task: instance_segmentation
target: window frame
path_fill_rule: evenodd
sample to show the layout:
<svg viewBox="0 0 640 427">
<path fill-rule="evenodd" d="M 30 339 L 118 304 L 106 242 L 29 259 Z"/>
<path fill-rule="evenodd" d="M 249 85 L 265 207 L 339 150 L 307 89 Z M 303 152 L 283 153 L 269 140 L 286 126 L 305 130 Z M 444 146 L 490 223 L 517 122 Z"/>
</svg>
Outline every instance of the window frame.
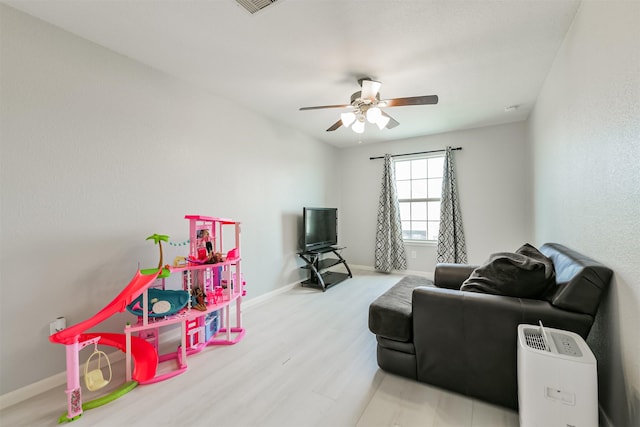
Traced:
<svg viewBox="0 0 640 427">
<path fill-rule="evenodd" d="M 442 159 L 443 167 L 440 173 L 439 177 L 429 177 L 428 166 L 426 171 L 427 175 L 425 178 L 414 178 L 411 174 L 409 179 L 400 181 L 412 181 L 420 179 L 440 179 L 442 183 L 444 172 L 444 166 L 445 152 L 414 154 L 400 157 L 392 158 L 392 162 L 394 170 L 394 179 L 397 190 L 399 179 L 398 181 L 396 163 L 418 160 L 427 160 L 435 158 Z M 430 197 L 427 192 L 427 197 L 405 198 L 400 198 L 397 193 L 398 203 L 405 203 L 418 202 L 423 203 L 438 202 L 438 212 L 440 211 L 442 196 L 441 190 L 438 197 Z M 426 246 L 432 246 L 437 244 L 437 233 L 435 239 L 427 239 L 428 235 L 428 228 L 427 229 L 425 239 L 405 238 L 403 229 L 403 240 L 407 245 Z M 429 219 L 428 212 L 428 204 L 427 206 L 427 214 L 425 222 L 428 226 L 429 222 L 435 222 Z M 440 215 L 438 214 L 437 222 L 439 231 L 440 221 Z M 413 221 L 410 217 L 409 221 Z"/>
</svg>

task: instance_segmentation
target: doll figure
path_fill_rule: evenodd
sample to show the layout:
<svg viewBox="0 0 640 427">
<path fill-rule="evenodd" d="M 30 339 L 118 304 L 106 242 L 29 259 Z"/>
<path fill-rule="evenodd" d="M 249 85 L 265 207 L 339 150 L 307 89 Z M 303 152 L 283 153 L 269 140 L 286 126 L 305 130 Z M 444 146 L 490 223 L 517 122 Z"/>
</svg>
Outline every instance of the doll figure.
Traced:
<svg viewBox="0 0 640 427">
<path fill-rule="evenodd" d="M 201 241 L 205 243 L 207 254 L 211 253 L 213 249 L 211 240 L 210 235 L 208 230 L 202 230 L 202 234 Z"/>
</svg>

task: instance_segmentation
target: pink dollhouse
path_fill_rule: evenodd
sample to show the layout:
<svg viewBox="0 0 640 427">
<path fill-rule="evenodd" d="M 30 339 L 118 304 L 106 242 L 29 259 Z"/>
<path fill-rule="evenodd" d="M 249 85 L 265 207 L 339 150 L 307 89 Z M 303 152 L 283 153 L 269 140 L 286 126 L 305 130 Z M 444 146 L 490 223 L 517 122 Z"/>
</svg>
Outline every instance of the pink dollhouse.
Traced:
<svg viewBox="0 0 640 427">
<path fill-rule="evenodd" d="M 241 271 L 240 223 L 229 219 L 194 215 L 188 215 L 184 217 L 189 221 L 189 255 L 184 257 L 177 257 L 173 265 L 162 266 L 162 246 L 160 268 L 138 270 L 130 282 L 112 301 L 93 317 L 50 336 L 50 341 L 65 345 L 67 358 L 67 412 L 59 418 L 59 422 L 72 421 L 82 415 L 83 411 L 103 405 L 122 396 L 140 384 L 154 384 L 183 373 L 187 368 L 187 358 L 210 345 L 232 345 L 241 340 L 245 333 L 242 323 L 241 301 L 245 293 L 245 285 Z M 80 376 L 80 350 L 92 344 L 95 350 L 89 358 L 97 360 L 98 368 L 89 371 L 88 359 L 84 373 L 85 387 L 93 392 L 111 382 L 112 371 L 106 353 L 98 350 L 98 345 L 115 347 L 125 353 L 126 377 L 123 386 L 94 400 L 83 403 Z M 113 315 L 126 309 L 136 316 L 136 321 L 126 323 L 123 333 L 85 332 Z M 174 325 L 180 325 L 180 341 L 175 351 L 160 353 L 160 341 L 162 329 Z M 182 289 L 166 289 L 166 279 L 172 275 L 179 275 Z M 169 237 L 154 235 L 159 245 Z M 157 374 L 160 363 L 163 367 L 163 374 Z"/>
</svg>

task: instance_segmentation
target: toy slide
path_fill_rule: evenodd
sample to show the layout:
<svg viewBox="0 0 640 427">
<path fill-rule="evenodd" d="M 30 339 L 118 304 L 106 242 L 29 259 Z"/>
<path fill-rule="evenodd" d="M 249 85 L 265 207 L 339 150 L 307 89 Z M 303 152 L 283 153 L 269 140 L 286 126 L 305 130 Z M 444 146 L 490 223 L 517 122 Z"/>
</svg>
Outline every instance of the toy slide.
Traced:
<svg viewBox="0 0 640 427">
<path fill-rule="evenodd" d="M 158 355 L 153 345 L 141 338 L 132 335 L 131 340 L 131 352 L 134 362 L 134 369 L 132 375 L 132 379 L 138 382 L 145 382 L 155 377 L 158 364 Z M 98 344 L 114 347 L 126 353 L 126 335 L 122 334 L 97 332 L 93 333 L 82 334 L 78 337 L 80 341 L 85 341 L 96 337 L 100 337 Z"/>
<path fill-rule="evenodd" d="M 116 313 L 121 312 L 152 283 L 163 270 L 159 269 L 148 275 L 142 274 L 139 269 L 128 285 L 106 306 L 102 310 L 92 317 L 56 333 L 49 337 L 50 341 L 54 343 L 58 343 L 67 345 L 72 344 L 78 341 L 80 335 L 87 330 L 104 321 Z M 103 336 L 110 334 L 96 334 Z"/>
</svg>

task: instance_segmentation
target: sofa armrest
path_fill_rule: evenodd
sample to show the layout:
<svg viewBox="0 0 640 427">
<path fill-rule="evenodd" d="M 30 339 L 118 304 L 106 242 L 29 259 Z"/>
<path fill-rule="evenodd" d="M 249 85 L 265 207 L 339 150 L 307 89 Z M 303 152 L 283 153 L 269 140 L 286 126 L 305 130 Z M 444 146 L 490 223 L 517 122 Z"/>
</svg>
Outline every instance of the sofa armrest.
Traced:
<svg viewBox="0 0 640 427">
<path fill-rule="evenodd" d="M 438 263 L 435 268 L 434 277 L 434 285 L 440 288 L 454 289 L 459 290 L 463 283 L 478 266 L 473 265 L 452 263 Z"/>
<path fill-rule="evenodd" d="M 546 301 L 532 300 L 438 288 L 420 288 L 413 291 L 412 302 L 414 341 L 416 355 L 418 380 L 511 408 L 517 408 L 517 328 L 519 324 L 536 324 L 541 320 L 545 326 L 576 332 L 585 338 L 594 319 L 588 315 L 565 311 L 554 307 Z"/>
</svg>

